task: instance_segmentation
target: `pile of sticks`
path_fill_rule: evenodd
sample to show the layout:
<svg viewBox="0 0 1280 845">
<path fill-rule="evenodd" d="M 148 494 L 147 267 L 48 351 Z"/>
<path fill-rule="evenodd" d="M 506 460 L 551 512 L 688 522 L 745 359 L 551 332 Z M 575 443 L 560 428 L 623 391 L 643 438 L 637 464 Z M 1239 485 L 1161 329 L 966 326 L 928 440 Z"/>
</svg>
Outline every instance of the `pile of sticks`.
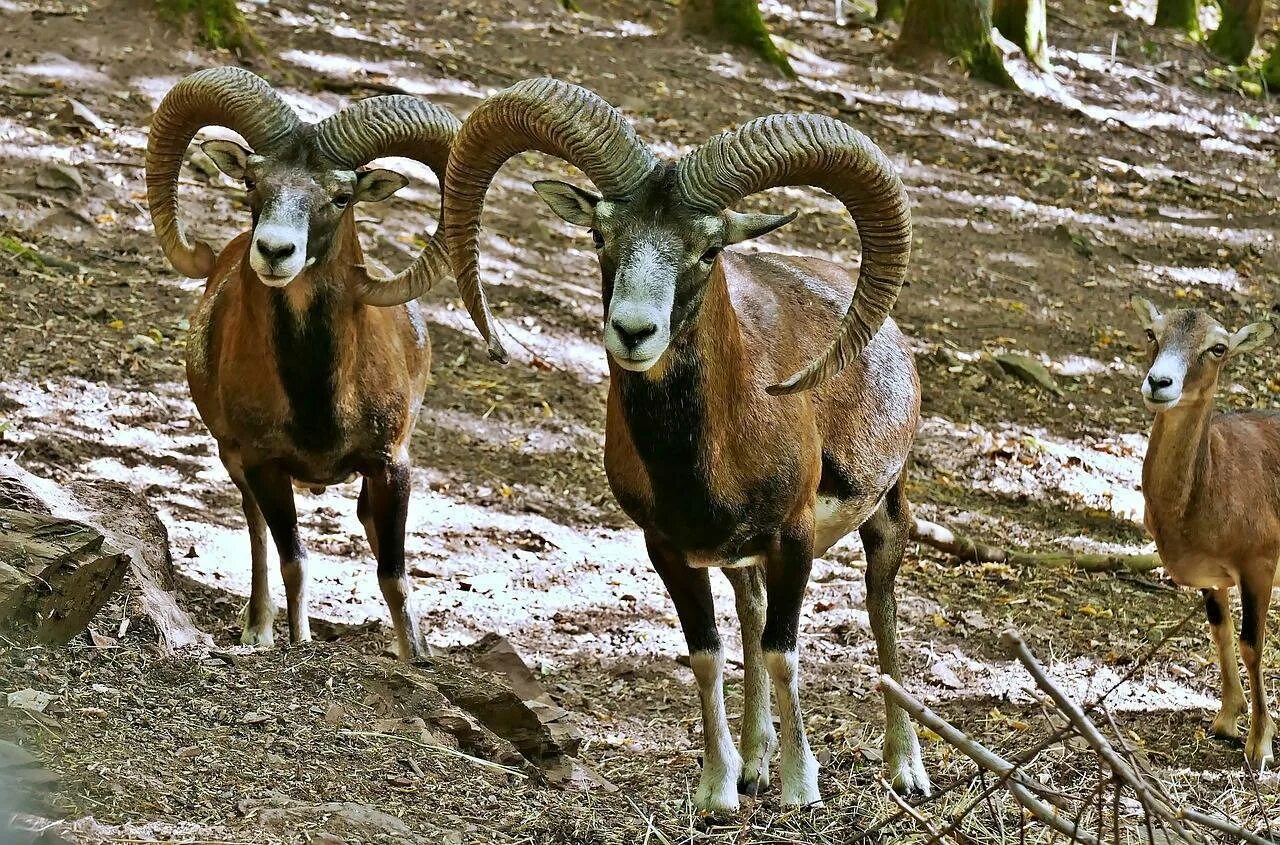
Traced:
<svg viewBox="0 0 1280 845">
<path fill-rule="evenodd" d="M 1028 671 L 1050 707 L 1067 723 L 1018 762 L 1004 758 L 944 719 L 886 675 L 879 680 L 883 693 L 906 710 L 913 718 L 974 762 L 985 787 L 979 797 L 946 823 L 929 818 L 921 809 L 894 795 L 901 812 L 893 818 L 909 818 L 932 843 L 968 843 L 974 840 L 961 830 L 965 818 L 985 800 L 990 808 L 990 795 L 1001 787 L 1022 808 L 1027 816 L 1077 844 L 1103 845 L 1133 840 L 1135 831 L 1140 842 L 1198 845 L 1221 841 L 1268 845 L 1280 845 L 1268 827 L 1262 835 L 1223 815 L 1187 806 L 1176 799 L 1129 748 L 1111 716 L 1102 705 L 1106 695 L 1086 708 L 1074 701 L 1050 677 L 1018 632 L 1008 629 L 1001 636 L 1001 646 Z M 1025 762 L 1056 743 L 1067 743 L 1078 737 L 1095 757 L 1099 771 L 1096 785 L 1087 796 L 1070 796 L 1033 778 L 1025 769 Z M 1101 710 L 1114 742 L 1089 714 Z M 1000 827 L 1000 840 L 1006 841 L 1003 816 L 991 809 Z M 1091 807 L 1094 825 L 1083 823 Z M 1122 797 L 1128 807 L 1138 806 L 1122 815 Z M 987 776 L 994 776 L 995 782 L 986 787 Z M 1110 813 L 1105 805 L 1110 792 Z"/>
</svg>

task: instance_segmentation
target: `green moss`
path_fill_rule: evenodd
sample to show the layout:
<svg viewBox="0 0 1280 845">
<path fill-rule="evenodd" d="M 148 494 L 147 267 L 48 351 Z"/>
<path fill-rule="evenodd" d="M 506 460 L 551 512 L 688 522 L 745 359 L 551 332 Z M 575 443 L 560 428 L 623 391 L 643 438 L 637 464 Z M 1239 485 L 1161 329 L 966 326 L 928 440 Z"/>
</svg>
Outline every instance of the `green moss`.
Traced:
<svg viewBox="0 0 1280 845">
<path fill-rule="evenodd" d="M 902 20 L 906 3 L 906 0 L 878 0 L 876 8 L 875 21 L 878 22 L 896 21 L 900 22 Z"/>
<path fill-rule="evenodd" d="M 1246 31 L 1237 26 L 1230 26 L 1224 18 L 1223 24 L 1207 38 L 1207 45 L 1212 52 L 1221 59 L 1229 64 L 1238 65 L 1244 64 L 1248 59 L 1254 44 L 1254 34 Z"/>
<path fill-rule="evenodd" d="M 1198 39 L 1201 35 L 1199 20 L 1199 0 L 1159 0 L 1155 17 L 1155 25 L 1178 30 L 1187 34 L 1193 38 Z"/>
<path fill-rule="evenodd" d="M 1280 43 L 1273 47 L 1261 69 L 1261 77 L 1269 92 L 1273 95 L 1280 95 Z"/>
<path fill-rule="evenodd" d="M 796 74 L 787 57 L 773 41 L 759 11 L 758 0 L 683 0 L 681 7 L 681 23 L 683 31 L 699 34 L 751 49 L 790 78 L 795 78 Z"/>
<path fill-rule="evenodd" d="M 193 26 L 198 40 L 207 46 L 218 49 L 229 49 L 239 53 L 254 52 L 260 46 L 234 0 L 157 0 L 157 7 L 162 17 L 181 27 Z"/>
<path fill-rule="evenodd" d="M 1046 72 L 1051 70 L 1047 50 L 1047 14 L 1044 0 L 995 0 L 992 13 L 992 23 L 1005 37 L 1018 46 L 1035 66 Z"/>
</svg>

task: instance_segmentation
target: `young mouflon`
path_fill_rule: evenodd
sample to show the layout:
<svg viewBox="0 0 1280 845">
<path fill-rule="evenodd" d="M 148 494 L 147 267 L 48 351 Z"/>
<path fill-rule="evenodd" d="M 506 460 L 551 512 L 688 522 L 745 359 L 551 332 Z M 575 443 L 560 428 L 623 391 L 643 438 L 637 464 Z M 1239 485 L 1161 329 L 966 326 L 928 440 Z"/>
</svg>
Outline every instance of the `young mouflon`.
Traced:
<svg viewBox="0 0 1280 845">
<path fill-rule="evenodd" d="M 1141 388 L 1145 406 L 1156 414 L 1142 471 L 1146 527 L 1156 542 L 1162 563 L 1175 582 L 1202 590 L 1210 630 L 1218 652 L 1223 692 L 1221 706 L 1211 728 L 1218 737 L 1239 738 L 1238 718 L 1249 711 L 1239 676 L 1229 600 L 1230 586 L 1240 587 L 1242 610 L 1240 649 L 1250 680 L 1252 716 L 1245 748 L 1250 763 L 1259 769 L 1271 764 L 1274 724 L 1268 709 L 1261 660 L 1266 620 L 1280 547 L 1280 411 L 1214 412 L 1214 399 L 1221 370 L 1233 357 L 1260 347 L 1274 332 L 1269 322 L 1254 322 L 1232 333 L 1202 309 L 1183 309 L 1162 313 L 1146 299 L 1134 297 L 1131 302 L 1146 332 L 1150 363 Z"/>
</svg>

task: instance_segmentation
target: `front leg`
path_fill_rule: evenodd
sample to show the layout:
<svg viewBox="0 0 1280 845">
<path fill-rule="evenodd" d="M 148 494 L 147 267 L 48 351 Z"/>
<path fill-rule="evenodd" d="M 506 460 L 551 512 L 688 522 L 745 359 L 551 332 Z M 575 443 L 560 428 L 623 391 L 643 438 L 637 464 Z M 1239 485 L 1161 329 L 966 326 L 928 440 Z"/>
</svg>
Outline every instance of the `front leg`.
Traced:
<svg viewBox="0 0 1280 845">
<path fill-rule="evenodd" d="M 368 517 L 373 529 L 371 543 L 376 554 L 379 584 L 391 616 L 400 658 L 405 661 L 422 657 L 425 652 L 405 565 L 405 534 L 411 485 L 409 465 L 406 459 L 377 465 L 366 474 L 368 497 Z"/>
<path fill-rule="evenodd" d="M 1218 657 L 1222 690 L 1220 708 L 1212 724 L 1211 731 L 1213 735 L 1226 739 L 1239 739 L 1239 717 L 1249 712 L 1240 678 L 1233 623 L 1230 609 L 1229 588 L 1202 590 L 1206 615 Z"/>
<path fill-rule="evenodd" d="M 813 548 L 812 514 L 805 525 L 784 527 L 780 541 L 768 556 L 766 566 L 766 617 L 762 640 L 764 662 L 772 681 L 778 707 L 781 732 L 781 773 L 783 805 L 821 805 L 821 798 L 818 787 L 818 764 L 808 744 L 799 697 L 798 628 L 802 605 L 812 564 Z"/>
<path fill-rule="evenodd" d="M 1240 651 L 1250 679 L 1251 714 L 1250 727 L 1246 743 L 1246 754 L 1252 766 L 1260 772 L 1273 763 L 1272 743 L 1275 727 L 1267 705 L 1267 696 L 1262 663 L 1262 654 L 1274 572 L 1270 565 L 1262 565 L 1245 574 L 1241 581 L 1242 616 Z"/>
<path fill-rule="evenodd" d="M 724 653 L 716 625 L 713 600 L 707 569 L 690 567 L 682 554 L 659 539 L 645 535 L 650 558 L 674 603 L 687 642 L 691 666 L 698 686 L 702 715 L 704 748 L 702 773 L 694 801 L 695 809 L 714 812 L 732 812 L 739 808 L 737 785 L 742 768 L 741 760 L 730 733 L 723 696 Z"/>
<path fill-rule="evenodd" d="M 306 556 L 298 531 L 293 488 L 291 478 L 277 463 L 266 463 L 245 468 L 244 475 L 275 542 L 279 556 L 282 577 L 286 590 L 287 610 L 291 643 L 311 641 L 306 585 Z"/>
<path fill-rule="evenodd" d="M 905 474 L 886 495 L 874 514 L 860 529 L 867 565 L 866 575 L 868 615 L 875 639 L 880 670 L 901 684 L 902 679 L 897 642 L 897 609 L 894 585 L 909 538 L 910 514 L 904 488 Z M 899 792 L 929 794 L 931 790 L 930 780 L 924 767 L 918 738 L 907 714 L 885 697 L 886 718 L 883 754 L 891 784 Z"/>
</svg>

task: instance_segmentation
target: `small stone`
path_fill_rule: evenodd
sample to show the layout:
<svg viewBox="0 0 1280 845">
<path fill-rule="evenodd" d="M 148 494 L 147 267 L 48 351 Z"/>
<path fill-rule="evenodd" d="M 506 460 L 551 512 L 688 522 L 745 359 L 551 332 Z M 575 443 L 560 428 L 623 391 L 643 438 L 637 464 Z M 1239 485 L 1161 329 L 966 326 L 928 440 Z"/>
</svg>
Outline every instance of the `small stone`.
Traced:
<svg viewBox="0 0 1280 845">
<path fill-rule="evenodd" d="M 75 167 L 66 164 L 55 162 L 50 162 L 40 167 L 36 172 L 35 181 L 38 187 L 50 190 L 65 190 L 80 194 L 84 192 L 84 181 Z"/>
</svg>

